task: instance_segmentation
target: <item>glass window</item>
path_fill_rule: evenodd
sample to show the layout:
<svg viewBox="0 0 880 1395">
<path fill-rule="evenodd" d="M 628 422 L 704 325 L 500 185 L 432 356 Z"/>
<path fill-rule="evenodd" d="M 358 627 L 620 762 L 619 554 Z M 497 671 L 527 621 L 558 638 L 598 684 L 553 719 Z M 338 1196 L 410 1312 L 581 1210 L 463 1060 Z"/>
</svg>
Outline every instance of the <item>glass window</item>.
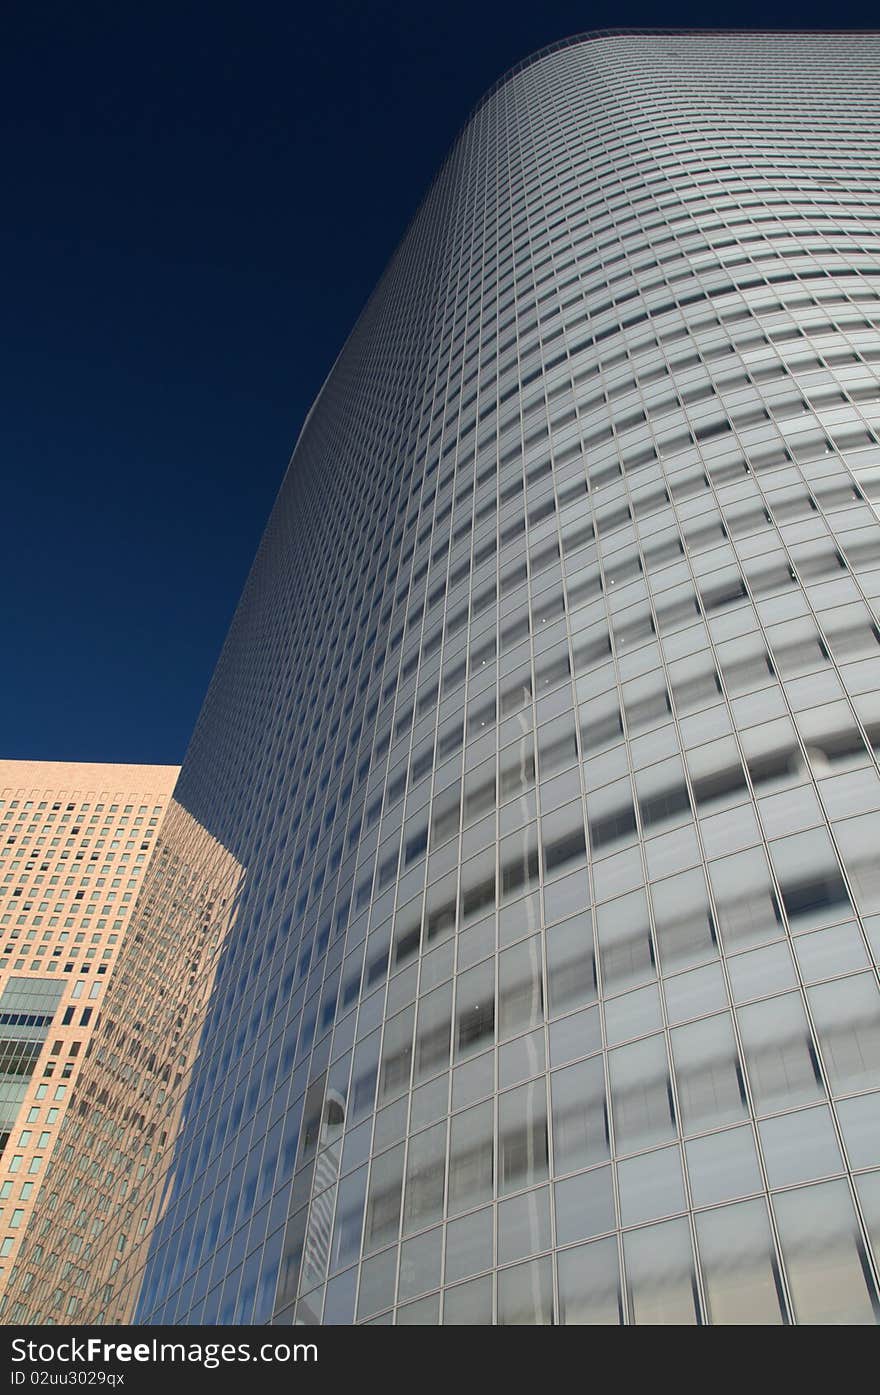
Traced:
<svg viewBox="0 0 880 1395">
<path fill-rule="evenodd" d="M 728 1006 L 728 998 L 723 975 L 719 964 L 713 963 L 666 979 L 663 984 L 669 1022 L 673 1024 L 695 1018 Z"/>
<path fill-rule="evenodd" d="M 502 1089 L 528 1079 L 539 1073 L 543 1073 L 546 1066 L 544 1032 L 537 1030 L 504 1045 L 499 1052 L 499 1084 Z"/>
<path fill-rule="evenodd" d="M 446 1120 L 412 1137 L 409 1144 L 404 1212 L 404 1233 L 419 1229 L 442 1217 L 446 1158 Z"/>
<path fill-rule="evenodd" d="M 782 899 L 793 933 L 817 927 L 831 920 L 842 919 L 852 912 L 838 863 L 827 831 L 822 827 L 771 843 L 771 858 L 779 880 Z"/>
<path fill-rule="evenodd" d="M 622 1225 L 627 1226 L 654 1220 L 686 1209 L 680 1152 L 677 1146 L 656 1151 L 621 1161 L 617 1166 L 617 1171 Z"/>
<path fill-rule="evenodd" d="M 643 1325 L 694 1325 L 698 1319 L 696 1286 L 690 1230 L 687 1220 L 677 1219 L 627 1233 L 624 1237 L 624 1252 L 627 1295 L 631 1321 Z"/>
<path fill-rule="evenodd" d="M 795 987 L 797 982 L 788 946 L 783 942 L 729 957 L 728 968 L 734 1000 L 738 1002 L 761 997 Z"/>
<path fill-rule="evenodd" d="M 557 1243 L 561 1245 L 590 1238 L 613 1229 L 616 1225 L 611 1172 L 610 1167 L 600 1167 L 557 1182 L 555 1188 Z"/>
<path fill-rule="evenodd" d="M 401 1247 L 398 1302 L 439 1286 L 442 1251 L 442 1228 L 438 1227 L 404 1243 Z"/>
<path fill-rule="evenodd" d="M 877 858 L 877 815 L 873 813 L 835 823 L 834 832 L 859 911 L 869 914 L 880 910 L 880 865 Z"/>
<path fill-rule="evenodd" d="M 550 1013 L 554 1015 L 595 1002 L 597 997 L 597 982 L 594 953 L 592 920 L 588 911 L 574 918 L 549 928 L 546 933 L 546 947 L 548 970 L 548 989 Z"/>
<path fill-rule="evenodd" d="M 360 1270 L 360 1284 L 358 1302 L 358 1317 L 362 1319 L 390 1306 L 393 1302 L 397 1266 L 398 1252 L 395 1246 L 381 1254 L 363 1263 Z"/>
<path fill-rule="evenodd" d="M 697 1232 L 709 1321 L 714 1324 L 774 1325 L 785 1321 L 781 1282 L 764 1201 L 756 1200 L 703 1213 L 697 1217 Z"/>
<path fill-rule="evenodd" d="M 493 1101 L 487 1101 L 453 1117 L 451 1122 L 449 1172 L 449 1210 L 451 1215 L 491 1199 L 493 1188 Z"/>
<path fill-rule="evenodd" d="M 792 944 L 805 982 L 810 983 L 829 978 L 847 971 L 866 967 L 867 959 L 864 942 L 855 922 L 799 936 Z"/>
<path fill-rule="evenodd" d="M 304 1207 L 288 1218 L 283 1244 L 282 1257 L 276 1301 L 279 1309 L 296 1297 L 303 1251 L 307 1212 Z"/>
<path fill-rule="evenodd" d="M 446 1230 L 446 1282 L 453 1282 L 492 1267 L 493 1259 L 493 1208 L 487 1208 L 449 1223 Z"/>
<path fill-rule="evenodd" d="M 601 1049 L 602 1043 L 600 1016 L 598 1006 L 574 1013 L 551 1024 L 549 1030 L 551 1066 L 563 1065 L 567 1062 Z"/>
<path fill-rule="evenodd" d="M 876 1261 L 880 1261 L 880 1172 L 876 1171 L 856 1177 L 856 1187 L 862 1211 Z"/>
<path fill-rule="evenodd" d="M 498 1277 L 498 1325 L 548 1325 L 553 1323 L 552 1277 L 549 1257 L 499 1271 Z"/>
<path fill-rule="evenodd" d="M 841 1093 L 872 1088 L 880 1084 L 880 994 L 873 974 L 861 974 L 846 979 L 809 988 L 807 996 L 814 1019 L 826 1069 L 832 1090 Z"/>
<path fill-rule="evenodd" d="M 757 1112 L 767 1112 L 813 1102 L 825 1096 L 819 1064 L 799 994 L 789 994 L 740 1009 L 738 1015 L 754 1103 Z"/>
<path fill-rule="evenodd" d="M 552 883 L 545 883 L 544 892 L 545 922 L 549 924 L 582 909 L 590 899 L 589 881 L 584 869 L 559 876 Z M 578 778 L 574 775 L 565 779 Z"/>
<path fill-rule="evenodd" d="M 396 1317 L 396 1325 L 415 1325 L 419 1326 L 436 1325 L 439 1319 L 439 1311 L 440 1297 L 439 1293 L 408 1304 L 398 1309 Z"/>
<path fill-rule="evenodd" d="M 813 1179 L 843 1170 L 842 1160 L 827 1105 L 765 1120 L 759 1124 L 759 1134 L 770 1186 L 782 1187 Z"/>
<path fill-rule="evenodd" d="M 342 1269 L 359 1255 L 367 1176 L 367 1168 L 363 1167 L 340 1182 L 332 1244 L 330 1268 L 332 1272 Z"/>
<path fill-rule="evenodd" d="M 702 870 L 692 870 L 654 884 L 651 888 L 651 897 L 654 909 L 658 949 L 662 971 L 668 975 L 718 957 L 718 949 L 714 924 Z"/>
<path fill-rule="evenodd" d="M 845 1100 L 839 1101 L 836 1108 L 851 1166 L 855 1168 L 874 1167 L 880 1157 L 880 1092 Z"/>
<path fill-rule="evenodd" d="M 802 1324 L 860 1324 L 875 1322 L 875 1300 L 864 1244 L 858 1229 L 847 1185 L 843 1180 L 777 1194 L 774 1200 L 774 1208 L 797 1321 Z"/>
<path fill-rule="evenodd" d="M 322 1319 L 323 1325 L 351 1325 L 354 1319 L 355 1301 L 355 1292 L 358 1275 L 358 1268 L 353 1268 L 328 1282 Z"/>
<path fill-rule="evenodd" d="M 534 936 L 502 952 L 499 958 L 498 1001 L 499 1037 L 503 1039 L 538 1025 L 543 1021 L 543 980 L 541 956 L 541 936 Z"/>
<path fill-rule="evenodd" d="M 488 1051 L 464 1063 L 453 1071 L 453 1082 L 452 1101 L 454 1109 L 459 1109 L 493 1093 L 495 1056 L 493 1051 Z"/>
<path fill-rule="evenodd" d="M 675 1029 L 670 1033 L 679 1103 L 685 1132 L 696 1132 L 738 1121 L 749 1114 L 744 1081 L 729 1013 L 725 1012 Z"/>
<path fill-rule="evenodd" d="M 495 1018 L 495 960 L 490 960 L 458 976 L 456 993 L 456 1058 L 460 1059 L 483 1049 L 494 1042 Z"/>
<path fill-rule="evenodd" d="M 600 906 L 597 911 L 597 932 L 604 993 L 609 994 L 622 992 L 656 976 L 656 971 L 645 892 L 638 891 Z"/>
<path fill-rule="evenodd" d="M 722 937 L 728 951 L 747 948 L 765 941 L 781 938 L 783 933 L 781 918 L 764 853 L 757 848 L 710 863 L 710 877 L 715 895 Z"/>
<path fill-rule="evenodd" d="M 522 1259 L 551 1248 L 549 1188 L 540 1188 L 501 1202 L 498 1207 L 498 1263 L 503 1264 L 518 1259 Z"/>
<path fill-rule="evenodd" d="M 448 1109 L 448 1072 L 444 1072 L 441 1076 L 414 1090 L 411 1097 L 410 1128 L 415 1131 L 445 1115 Z M 346 1140 L 346 1149 L 350 1139 L 355 1137 L 364 1126 L 359 1126 L 359 1130 L 352 1131 Z M 369 1137 L 367 1134 L 366 1155 L 369 1155 Z M 354 1161 L 359 1161 L 360 1149 Z"/>
<path fill-rule="evenodd" d="M 519 1087 L 499 1096 L 499 1191 L 503 1193 L 529 1186 L 546 1179 L 548 1174 L 548 1148 L 546 1092 L 545 1080 Z"/>
<path fill-rule="evenodd" d="M 752 1127 L 740 1127 L 692 1139 L 686 1143 L 685 1150 L 694 1206 L 710 1205 L 762 1190 L 763 1184 L 759 1168 Z"/>
<path fill-rule="evenodd" d="M 619 1152 L 635 1151 L 673 1139 L 677 1131 L 665 1041 L 661 1034 L 610 1052 L 608 1058 L 612 1102 L 613 1124 L 616 1147 Z"/>
<path fill-rule="evenodd" d="M 403 1145 L 398 1145 L 373 1160 L 371 1172 L 365 1239 L 365 1249 L 370 1250 L 376 1249 L 390 1240 L 397 1238 L 399 1225 L 401 1196 L 403 1181 Z"/>
<path fill-rule="evenodd" d="M 558 1175 L 605 1160 L 611 1155 L 603 1060 L 596 1057 L 551 1074 L 551 1091 L 553 1120 L 554 1171 Z"/>
<path fill-rule="evenodd" d="M 379 1103 L 385 1103 L 397 1097 L 409 1088 L 412 1057 L 412 1043 L 415 1007 L 411 1006 L 390 1019 L 386 1024 L 383 1038 L 380 1076 Z"/>
<path fill-rule="evenodd" d="M 613 1237 L 558 1253 L 557 1262 L 560 1313 L 559 1320 L 563 1325 L 615 1325 L 622 1322 L 622 1301 L 617 1240 Z"/>
<path fill-rule="evenodd" d="M 659 990 L 656 984 L 651 984 L 641 989 L 637 989 L 606 1001 L 604 1006 L 606 1027 L 606 1040 L 610 1047 L 630 1038 L 639 1037 L 658 1030 L 663 1026 Z"/>
<path fill-rule="evenodd" d="M 420 999 L 418 1010 L 418 1023 L 416 1037 L 415 1081 L 423 1080 L 448 1067 L 451 1024 L 452 998 L 452 984 L 449 983 Z"/>
<path fill-rule="evenodd" d="M 443 1321 L 444 1325 L 475 1325 L 484 1326 L 492 1324 L 492 1276 L 475 1280 L 446 1289 L 444 1296 Z"/>
</svg>

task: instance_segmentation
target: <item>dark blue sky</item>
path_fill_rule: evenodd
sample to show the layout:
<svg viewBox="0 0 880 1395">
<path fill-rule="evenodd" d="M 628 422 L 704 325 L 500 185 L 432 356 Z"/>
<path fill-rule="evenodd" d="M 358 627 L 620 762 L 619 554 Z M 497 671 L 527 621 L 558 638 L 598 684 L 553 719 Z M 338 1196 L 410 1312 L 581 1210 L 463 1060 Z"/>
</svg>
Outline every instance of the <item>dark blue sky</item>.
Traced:
<svg viewBox="0 0 880 1395">
<path fill-rule="evenodd" d="M 3 598 L 0 638 L 0 756 L 174 762 L 181 760 L 234 607 L 303 416 L 471 104 L 507 67 L 538 47 L 583 29 L 615 25 L 860 26 L 878 22 L 871 6 L 739 3 L 714 6 L 458 0 L 365 0 L 361 3 L 105 4 L 26 0 L 5 9 L 0 78 L 2 133 L 0 257 L 5 272 L 0 347 L 0 486 Z"/>
</svg>

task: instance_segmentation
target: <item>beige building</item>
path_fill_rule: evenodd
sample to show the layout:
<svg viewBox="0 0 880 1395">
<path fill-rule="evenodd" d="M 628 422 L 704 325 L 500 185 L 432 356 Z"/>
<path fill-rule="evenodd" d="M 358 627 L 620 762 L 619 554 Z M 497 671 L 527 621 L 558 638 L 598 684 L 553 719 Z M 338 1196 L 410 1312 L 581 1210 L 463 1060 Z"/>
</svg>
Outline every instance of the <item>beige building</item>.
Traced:
<svg viewBox="0 0 880 1395">
<path fill-rule="evenodd" d="M 2 760 L 0 764 L 0 1306 L 42 1186 L 88 1043 L 100 1019 L 106 987 L 129 926 L 131 913 L 170 802 L 180 767 Z"/>
<path fill-rule="evenodd" d="M 0 1300 L 0 1323 L 126 1323 L 132 1320 L 151 1238 L 165 1213 L 190 1071 L 199 1048 L 206 1009 L 236 911 L 243 870 L 233 855 L 172 797 L 138 886 L 134 906 L 103 1001 L 100 1020 L 85 1050 L 58 1139 L 26 1234 L 17 1245 Z"/>
</svg>

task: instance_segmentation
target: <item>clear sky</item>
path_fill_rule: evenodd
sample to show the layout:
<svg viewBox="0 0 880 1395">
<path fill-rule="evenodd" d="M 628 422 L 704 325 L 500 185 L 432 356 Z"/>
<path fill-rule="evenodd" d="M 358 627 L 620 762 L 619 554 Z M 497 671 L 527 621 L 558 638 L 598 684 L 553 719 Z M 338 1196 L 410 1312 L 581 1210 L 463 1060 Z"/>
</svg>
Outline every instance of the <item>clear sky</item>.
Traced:
<svg viewBox="0 0 880 1395">
<path fill-rule="evenodd" d="M 0 336 L 0 616 L 0 756 L 177 763 L 182 759 L 222 641 L 304 414 L 469 108 L 505 69 L 538 47 L 586 28 L 657 25 L 799 27 L 877 25 L 876 8 L 854 2 L 829 8 L 810 3 L 624 4 L 502 0 L 323 0 L 319 3 L 67 3 L 6 0 L 0 61 L 2 332 Z"/>
</svg>

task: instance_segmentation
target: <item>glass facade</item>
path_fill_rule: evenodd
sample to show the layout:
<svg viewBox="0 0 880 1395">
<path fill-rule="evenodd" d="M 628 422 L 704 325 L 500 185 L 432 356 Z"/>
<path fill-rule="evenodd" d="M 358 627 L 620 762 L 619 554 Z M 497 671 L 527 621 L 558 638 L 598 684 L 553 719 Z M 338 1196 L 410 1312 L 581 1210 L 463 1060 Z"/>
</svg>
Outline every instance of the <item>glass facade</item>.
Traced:
<svg viewBox="0 0 880 1395">
<path fill-rule="evenodd" d="M 120 1279 L 110 1266 L 64 1310 L 63 1256 L 95 1218 L 74 1191 L 75 1164 L 54 1169 L 56 1256 L 19 1264 L 18 1318 L 173 1323 L 874 1323 L 880 1254 L 880 627 L 880 37 L 722 34 L 590 34 L 534 57 L 498 84 L 469 118 L 307 418 L 230 632 L 177 787 L 176 800 L 236 870 L 191 1071 L 179 1073 L 171 1168 L 142 1175 L 156 1200 Z M 126 1226 L 117 1180 L 96 1246 L 107 1256 Z M 112 981 L 109 1004 L 123 1020 L 133 988 Z"/>
</svg>

